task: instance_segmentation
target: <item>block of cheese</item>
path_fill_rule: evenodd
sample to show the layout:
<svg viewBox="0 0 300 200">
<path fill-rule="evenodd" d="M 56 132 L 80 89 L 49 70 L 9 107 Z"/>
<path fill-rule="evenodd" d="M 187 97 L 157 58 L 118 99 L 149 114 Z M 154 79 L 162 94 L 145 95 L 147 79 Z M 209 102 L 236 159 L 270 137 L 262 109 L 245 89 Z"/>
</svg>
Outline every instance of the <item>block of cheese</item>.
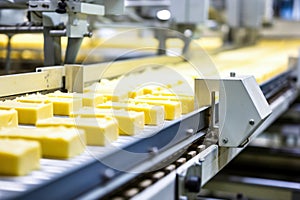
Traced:
<svg viewBox="0 0 300 200">
<path fill-rule="evenodd" d="M 57 127 L 59 126 L 72 127 L 84 130 L 86 135 L 86 140 L 88 145 L 95 145 L 104 146 L 116 140 L 117 140 L 119 134 L 118 129 L 118 125 L 115 119 L 111 118 L 112 117 L 94 118 L 68 118 L 54 117 L 52 118 L 45 119 L 43 120 L 39 120 L 36 125 L 38 127 Z"/>
<path fill-rule="evenodd" d="M 11 108 L 0 108 L 0 128 L 5 127 L 17 127 L 18 125 L 18 115 L 16 110 Z"/>
<path fill-rule="evenodd" d="M 168 120 L 172 120 L 177 118 L 180 117 L 181 113 L 182 113 L 181 102 L 177 101 L 163 100 L 156 100 L 140 99 L 136 98 L 138 99 L 130 99 L 127 101 L 132 102 L 137 104 L 142 103 L 144 103 L 152 105 L 164 106 L 165 115 L 165 119 Z"/>
<path fill-rule="evenodd" d="M 63 98 L 49 97 L 50 100 L 53 104 L 53 111 L 55 115 L 68 116 L 73 112 L 79 110 L 81 107 L 82 109 L 82 99 L 80 98 Z"/>
<path fill-rule="evenodd" d="M 182 112 L 182 114 L 185 114 L 193 111 L 194 109 L 194 97 L 192 96 L 176 96 L 175 94 L 173 95 L 166 93 L 167 94 L 161 93 L 163 94 L 149 95 L 151 94 L 139 96 L 136 98 L 140 99 L 157 100 L 164 100 L 179 101 L 181 102 Z"/>
<path fill-rule="evenodd" d="M 162 106 L 158 106 L 146 104 L 145 103 L 139 104 L 130 103 L 110 102 L 105 102 L 107 103 L 99 104 L 98 103 L 97 108 L 104 109 L 123 109 L 131 111 L 144 112 L 145 122 L 145 124 L 150 125 L 159 125 L 163 123 L 164 121 L 164 107 Z"/>
<path fill-rule="evenodd" d="M 73 128 L 57 127 L 53 127 L 49 128 L 14 128 L 4 129 L 0 130 L 0 138 L 23 139 L 37 141 L 41 144 L 42 152 L 42 157 L 57 158 L 61 158 L 63 159 L 72 157 L 79 154 L 83 152 L 86 146 L 86 137 L 84 132 L 85 131 Z"/>
<path fill-rule="evenodd" d="M 0 139 L 0 175 L 25 175 L 32 171 L 32 170 L 39 169 L 40 165 L 41 150 L 40 143 L 35 141 L 29 141 L 18 139 L 10 140 L 12 139 Z"/>
<path fill-rule="evenodd" d="M 18 123 L 21 124 L 35 124 L 37 120 L 42 119 L 48 118 L 53 116 L 53 104 L 50 102 L 34 103 L 20 102 L 9 100 L 5 100 L 7 101 L 0 102 L 0 108 L 13 108 L 17 110 L 18 116 Z"/>
<path fill-rule="evenodd" d="M 50 97 L 67 98 L 81 98 L 82 100 L 82 106 L 93 107 L 96 105 L 104 102 L 104 96 L 100 94 L 90 92 L 88 93 L 65 93 L 58 91 L 57 91 L 53 93 L 48 93 L 47 96 Z"/>
<path fill-rule="evenodd" d="M 79 110 L 81 107 L 82 109 L 82 97 L 75 97 L 73 98 L 70 93 L 69 97 L 62 97 L 48 96 L 40 94 L 36 94 L 28 95 L 21 97 L 17 98 L 16 100 L 20 102 L 34 103 L 38 103 L 51 102 L 53 105 L 53 113 L 56 115 L 60 115 L 67 116 L 71 114 L 69 113 Z M 67 93 L 66 93 L 64 94 L 69 94 Z"/>
<path fill-rule="evenodd" d="M 122 110 L 106 109 L 90 108 L 86 107 L 76 112 L 75 112 L 70 116 L 77 117 L 87 118 L 104 117 L 111 116 L 117 120 L 119 127 L 119 133 L 122 135 L 135 135 L 141 133 L 143 130 L 145 121 L 143 112 L 128 111 Z"/>
</svg>

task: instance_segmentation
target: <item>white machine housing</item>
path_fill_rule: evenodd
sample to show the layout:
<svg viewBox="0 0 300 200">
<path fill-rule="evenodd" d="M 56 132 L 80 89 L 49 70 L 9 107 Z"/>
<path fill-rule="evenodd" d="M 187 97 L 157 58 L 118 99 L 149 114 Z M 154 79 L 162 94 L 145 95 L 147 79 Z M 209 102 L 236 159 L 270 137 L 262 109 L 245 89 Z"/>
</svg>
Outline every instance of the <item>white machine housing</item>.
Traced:
<svg viewBox="0 0 300 200">
<path fill-rule="evenodd" d="M 252 76 L 243 76 L 239 77 L 232 77 L 221 79 L 195 79 L 195 92 L 197 103 L 199 108 L 203 106 L 208 106 L 212 103 L 211 94 L 213 92 L 219 92 L 219 111 L 217 116 L 219 116 L 219 125 L 217 128 L 218 132 L 218 142 L 220 146 L 233 147 L 240 147 L 247 143 L 247 140 L 252 134 L 272 112 L 268 103 L 265 98 L 254 77 Z"/>
</svg>

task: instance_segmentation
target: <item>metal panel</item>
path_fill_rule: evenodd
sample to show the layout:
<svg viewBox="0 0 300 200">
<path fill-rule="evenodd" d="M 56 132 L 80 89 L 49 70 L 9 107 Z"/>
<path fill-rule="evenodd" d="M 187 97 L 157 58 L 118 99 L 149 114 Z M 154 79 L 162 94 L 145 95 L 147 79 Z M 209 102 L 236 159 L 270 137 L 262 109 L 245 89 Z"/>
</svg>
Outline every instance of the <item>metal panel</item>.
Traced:
<svg viewBox="0 0 300 200">
<path fill-rule="evenodd" d="M 63 72 L 61 68 L 46 68 L 49 70 L 39 70 L 39 72 L 19 74 L 2 76 L 0 78 L 0 86 L 1 84 L 0 93 L 0 97 L 2 97 L 14 95 L 27 93 L 54 89 L 60 88 L 64 85 L 63 84 L 62 80 Z"/>
</svg>

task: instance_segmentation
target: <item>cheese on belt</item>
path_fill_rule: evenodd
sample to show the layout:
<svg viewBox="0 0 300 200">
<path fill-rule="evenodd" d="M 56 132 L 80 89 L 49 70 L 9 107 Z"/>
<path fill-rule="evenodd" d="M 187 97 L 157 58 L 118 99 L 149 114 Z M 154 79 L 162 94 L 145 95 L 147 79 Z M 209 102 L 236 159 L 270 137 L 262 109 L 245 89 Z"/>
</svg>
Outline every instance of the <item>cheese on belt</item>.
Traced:
<svg viewBox="0 0 300 200">
<path fill-rule="evenodd" d="M 20 102 L 9 100 L 7 100 L 3 102 L 0 102 L 0 109 L 3 108 L 7 109 L 8 108 L 14 108 L 17 110 L 18 116 L 18 120 L 19 124 L 35 124 L 37 120 L 42 119 L 48 118 L 53 116 L 53 106 L 51 102 L 35 103 L 30 103 Z"/>
<path fill-rule="evenodd" d="M 129 111 L 121 110 L 106 109 L 88 108 L 84 108 L 79 111 L 72 114 L 71 116 L 76 117 L 88 118 L 103 117 L 110 116 L 116 119 L 118 123 L 119 127 L 119 133 L 123 135 L 134 135 L 138 134 L 142 132 L 144 128 L 145 119 L 144 118 L 144 113 L 142 112 Z"/>
<path fill-rule="evenodd" d="M 38 141 L 41 145 L 43 157 L 58 158 L 69 158 L 79 154 L 83 152 L 85 148 L 86 144 L 86 139 L 84 131 L 73 128 L 57 127 L 53 127 L 51 128 L 14 128 L 4 129 L 0 130 L 0 138 L 22 139 Z"/>
<path fill-rule="evenodd" d="M 51 127 L 59 126 L 72 127 L 84 130 L 86 135 L 87 144 L 90 145 L 97 145 L 104 146 L 116 140 L 117 140 L 119 134 L 118 129 L 118 125 L 114 118 L 109 117 L 101 118 L 68 118 L 54 117 L 52 118 L 45 119 L 43 120 L 39 120 L 36 125 L 38 127 Z"/>
<path fill-rule="evenodd" d="M 164 100 L 156 100 L 140 99 L 136 98 L 138 99 L 128 99 L 129 103 L 137 103 L 135 104 L 144 103 L 152 105 L 163 106 L 164 106 L 165 114 L 165 119 L 168 120 L 173 120 L 180 117 L 182 112 L 181 103 L 176 101 Z"/>
<path fill-rule="evenodd" d="M 18 115 L 16 110 L 15 109 L 7 108 L 0 108 L 0 128 L 5 127 L 17 127 L 18 125 Z"/>
<path fill-rule="evenodd" d="M 193 111 L 194 109 L 194 97 L 192 96 L 176 96 L 174 93 L 174 96 L 170 94 L 165 94 L 167 95 L 161 94 L 155 95 L 151 95 L 147 94 L 149 95 L 138 96 L 137 99 L 155 100 L 166 100 L 177 101 L 181 102 L 182 112 L 182 114 L 185 114 Z"/>
<path fill-rule="evenodd" d="M 40 166 L 41 148 L 39 143 L 35 141 L 29 141 L 17 139 L 12 140 L 10 139 L 0 139 L 0 175 L 26 175 L 31 171 L 39 168 Z"/>
<path fill-rule="evenodd" d="M 110 108 L 117 109 L 123 109 L 131 111 L 142 112 L 144 112 L 145 122 L 145 124 L 150 125 L 159 125 L 163 123 L 164 121 L 164 107 L 162 106 L 158 106 L 146 104 L 138 104 L 128 103 L 130 104 L 115 102 L 105 102 L 107 103 L 99 104 L 95 107 L 102 109 L 112 109 Z"/>
<path fill-rule="evenodd" d="M 53 105 L 53 111 L 54 115 L 56 115 L 69 116 L 70 114 L 71 113 L 80 109 L 81 107 L 82 109 L 82 98 L 64 98 L 54 97 L 50 97 L 43 95 L 39 94 L 37 95 L 30 95 L 22 97 L 15 99 L 19 102 L 28 103 L 40 103 L 51 102 Z"/>
</svg>

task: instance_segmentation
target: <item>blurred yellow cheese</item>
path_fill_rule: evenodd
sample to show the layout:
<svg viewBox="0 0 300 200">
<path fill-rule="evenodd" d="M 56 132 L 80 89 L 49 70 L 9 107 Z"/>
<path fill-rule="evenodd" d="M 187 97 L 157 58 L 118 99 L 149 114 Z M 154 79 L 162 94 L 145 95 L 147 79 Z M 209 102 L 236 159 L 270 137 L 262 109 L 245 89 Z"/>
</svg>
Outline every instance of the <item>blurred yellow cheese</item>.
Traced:
<svg viewBox="0 0 300 200">
<path fill-rule="evenodd" d="M 181 102 L 177 101 L 163 100 L 158 100 L 140 99 L 129 99 L 129 102 L 132 102 L 137 104 L 142 103 L 150 104 L 151 105 L 163 106 L 165 111 L 165 119 L 168 120 L 172 120 L 177 118 L 180 117 L 181 113 L 182 113 Z"/>
<path fill-rule="evenodd" d="M 193 111 L 194 109 L 194 97 L 192 96 L 176 96 L 175 94 L 173 95 L 170 93 L 162 93 L 160 94 L 153 95 L 147 94 L 149 95 L 138 96 L 137 99 L 160 100 L 166 100 L 177 101 L 181 102 L 182 112 L 182 114 L 185 114 Z"/>
<path fill-rule="evenodd" d="M 88 87 L 84 88 L 84 93 L 88 93 L 97 94 L 103 95 L 108 101 L 112 101 L 117 102 L 122 100 L 128 98 L 129 92 L 127 91 L 120 90 L 116 89 L 116 85 L 115 84 L 109 85 L 105 85 L 98 83 L 96 83 Z"/>
<path fill-rule="evenodd" d="M 86 139 L 84 131 L 73 128 L 57 127 L 53 127 L 49 128 L 16 128 L 2 129 L 0 132 L 0 138 L 22 139 L 38 141 L 41 145 L 43 157 L 58 158 L 63 158 L 63 159 L 72 157 L 79 154 L 83 152 L 86 146 Z"/>
<path fill-rule="evenodd" d="M 7 108 L 0 108 L 0 128 L 5 127 L 17 127 L 18 125 L 18 115 L 16 110 L 15 109 Z"/>
<path fill-rule="evenodd" d="M 84 130 L 86 135 L 86 140 L 88 145 L 97 145 L 104 146 L 116 140 L 117 140 L 119 134 L 118 129 L 118 125 L 115 119 L 111 118 L 112 117 L 98 118 L 68 118 L 54 117 L 52 118 L 45 119 L 43 120 L 39 120 L 36 125 L 38 127 L 55 127 L 59 126 L 72 127 Z"/>
<path fill-rule="evenodd" d="M 35 141 L 29 141 L 17 139 L 13 140 L 9 139 L 0 139 L 0 175 L 26 175 L 31 171 L 39 168 L 40 166 L 41 148 L 39 143 Z"/>
<path fill-rule="evenodd" d="M 144 128 L 145 121 L 143 112 L 128 111 L 122 110 L 107 109 L 89 108 L 87 107 L 82 109 L 77 112 L 75 112 L 70 116 L 77 117 L 88 118 L 103 117 L 110 116 L 116 119 L 118 123 L 119 127 L 119 133 L 123 135 L 134 135 L 138 134 L 142 132 Z"/>
<path fill-rule="evenodd" d="M 37 120 L 42 119 L 48 118 L 53 116 L 53 104 L 50 102 L 34 103 L 20 102 L 9 100 L 5 100 L 7 101 L 0 102 L 0 108 L 14 108 L 17 110 L 18 114 L 18 120 L 19 124 L 35 124 Z"/>
<path fill-rule="evenodd" d="M 129 104 L 117 102 L 105 102 L 107 103 L 99 104 L 95 107 L 102 109 L 123 109 L 131 111 L 142 112 L 144 112 L 145 122 L 145 124 L 150 125 L 158 125 L 163 123 L 164 121 L 164 108 L 163 106 L 159 106 L 151 105 L 143 103 L 144 104 L 139 104 L 129 103 Z"/>
</svg>

